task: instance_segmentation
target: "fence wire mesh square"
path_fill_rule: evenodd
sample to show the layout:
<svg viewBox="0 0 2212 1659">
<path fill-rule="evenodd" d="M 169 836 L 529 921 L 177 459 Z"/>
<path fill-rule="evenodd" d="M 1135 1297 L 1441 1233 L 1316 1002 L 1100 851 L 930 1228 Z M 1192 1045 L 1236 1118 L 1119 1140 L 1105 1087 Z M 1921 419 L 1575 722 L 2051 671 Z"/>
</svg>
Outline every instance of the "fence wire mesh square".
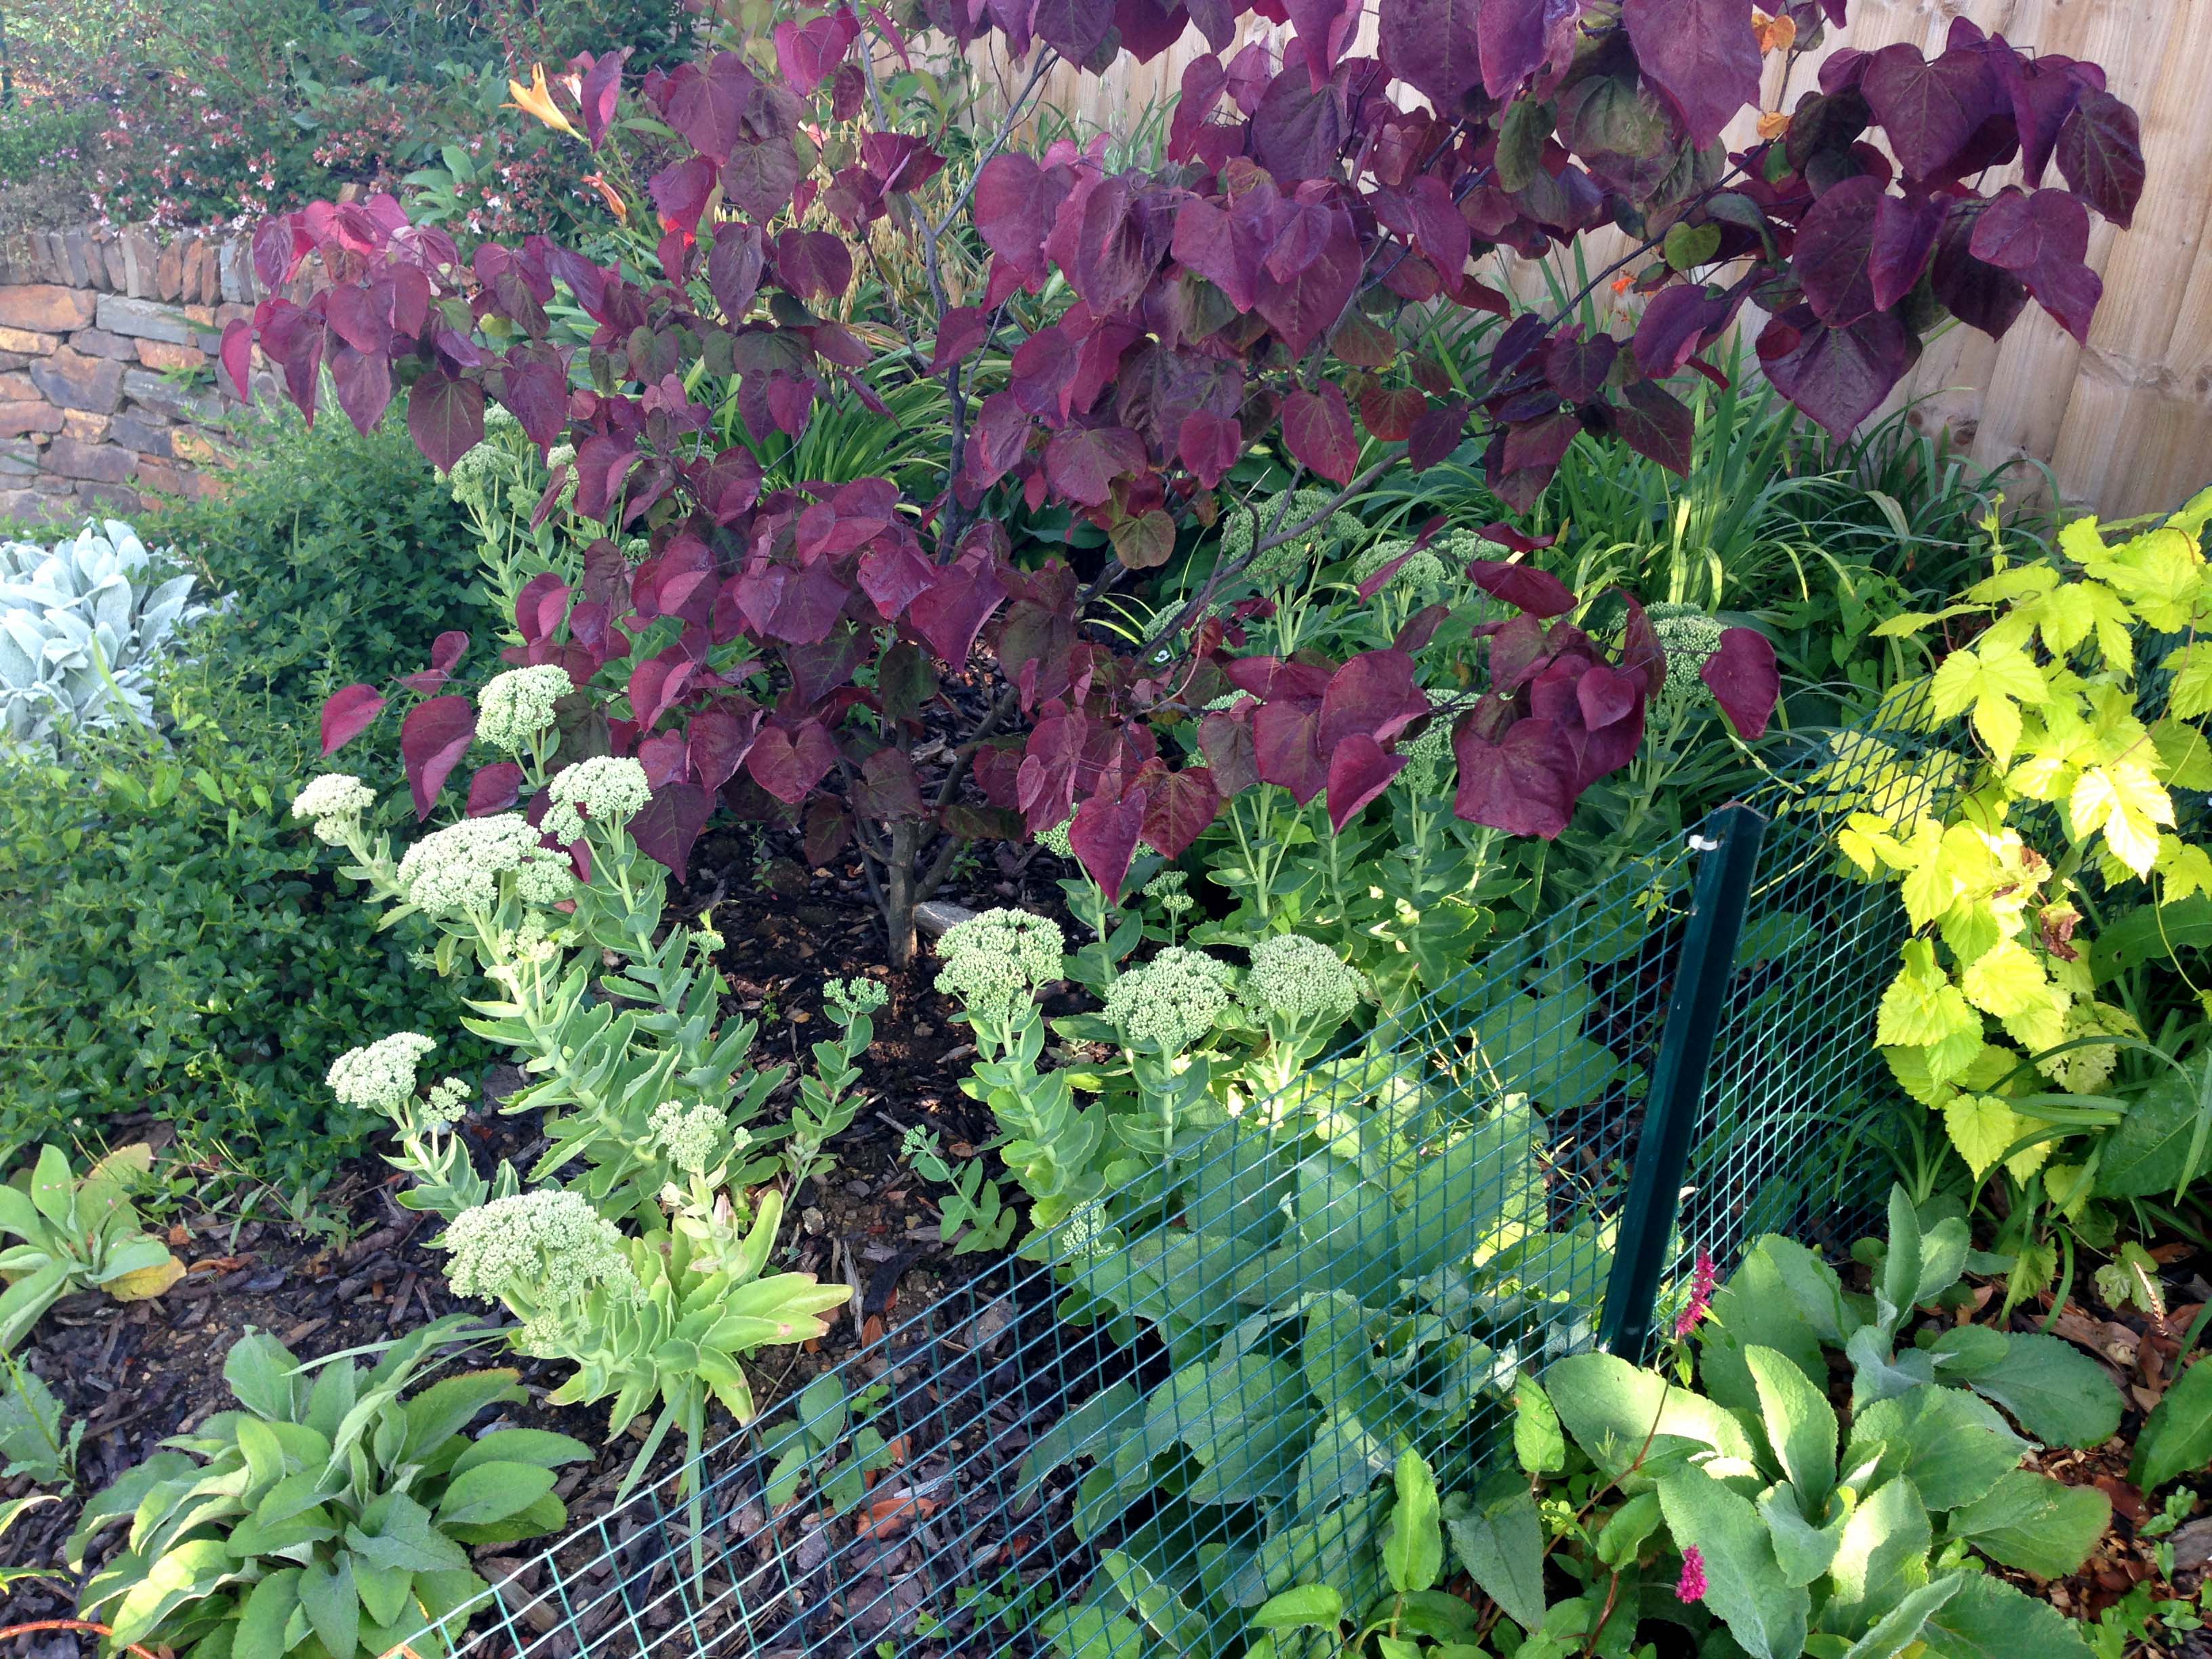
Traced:
<svg viewBox="0 0 2212 1659">
<path fill-rule="evenodd" d="M 518 1569 L 469 1631 L 425 1632 L 409 1645 L 420 1659 L 455 1648 L 483 1659 L 689 1655 L 1123 1656 L 1241 1654 L 1255 1606 L 1291 1583 L 1325 1578 L 1364 1606 L 1400 1448 L 1419 1449 L 1444 1492 L 1471 1491 L 1506 1450 L 1514 1378 L 1595 1343 L 1617 1249 L 1662 1252 L 1661 1322 L 1699 1249 L 1726 1267 L 1759 1233 L 1783 1230 L 1840 1249 L 1890 1177 L 1873 1135 L 1888 1092 L 1873 1025 L 1905 927 L 1893 890 L 1842 873 L 1832 836 L 1852 810 L 1904 814 L 1939 804 L 1952 763 L 1928 748 L 1913 708 L 1805 747 L 1754 802 L 1771 820 L 1735 954 L 1674 1225 L 1640 1243 L 1618 1236 L 1698 875 L 1695 842 L 1633 866 L 1268 1097 L 1172 1149 L 1153 1173 L 1073 1215 L 1039 1246 L 989 1268 L 830 1373 L 838 1387 L 768 1402 L 761 1420 L 706 1451 L 692 1498 L 670 1476 Z"/>
</svg>

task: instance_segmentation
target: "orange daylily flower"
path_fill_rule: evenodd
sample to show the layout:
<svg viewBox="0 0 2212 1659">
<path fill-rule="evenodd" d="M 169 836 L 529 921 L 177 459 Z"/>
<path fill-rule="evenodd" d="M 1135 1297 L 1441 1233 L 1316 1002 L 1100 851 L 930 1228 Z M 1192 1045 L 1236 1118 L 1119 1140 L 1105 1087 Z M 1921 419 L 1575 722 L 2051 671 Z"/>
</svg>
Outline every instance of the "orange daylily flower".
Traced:
<svg viewBox="0 0 2212 1659">
<path fill-rule="evenodd" d="M 532 65 L 531 85 L 526 88 L 519 82 L 510 79 L 509 85 L 514 101 L 501 106 L 531 115 L 549 128 L 580 139 L 582 136 L 553 100 L 543 65 Z"/>
<path fill-rule="evenodd" d="M 619 222 L 626 223 L 629 210 L 628 204 L 619 192 L 600 173 L 593 173 L 584 176 L 582 182 L 596 191 Z"/>
<path fill-rule="evenodd" d="M 1757 118 L 1756 128 L 1757 137 L 1763 141 L 1770 141 L 1782 137 L 1790 128 L 1791 118 L 1788 113 L 1780 112 L 1761 112 Z"/>
<path fill-rule="evenodd" d="M 1632 284 L 1634 279 L 1632 275 L 1624 274 L 1614 278 L 1611 284 L 1611 291 L 1617 295 L 1626 293 Z"/>
</svg>

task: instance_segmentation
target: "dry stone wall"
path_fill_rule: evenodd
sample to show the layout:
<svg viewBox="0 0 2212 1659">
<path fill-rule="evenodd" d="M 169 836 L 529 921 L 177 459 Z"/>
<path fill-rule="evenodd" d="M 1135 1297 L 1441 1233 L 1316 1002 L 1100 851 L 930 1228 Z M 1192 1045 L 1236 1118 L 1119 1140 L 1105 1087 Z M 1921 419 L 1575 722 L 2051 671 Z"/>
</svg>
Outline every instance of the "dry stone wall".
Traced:
<svg viewBox="0 0 2212 1659">
<path fill-rule="evenodd" d="M 93 515 L 136 514 L 161 495 L 193 497 L 218 492 L 228 451 L 228 426 L 239 407 L 216 359 L 223 324 L 249 313 L 258 297 L 248 234 L 178 235 L 164 243 L 146 229 L 82 228 L 56 232 L 21 232 L 0 242 L 0 519 L 64 526 Z"/>
</svg>

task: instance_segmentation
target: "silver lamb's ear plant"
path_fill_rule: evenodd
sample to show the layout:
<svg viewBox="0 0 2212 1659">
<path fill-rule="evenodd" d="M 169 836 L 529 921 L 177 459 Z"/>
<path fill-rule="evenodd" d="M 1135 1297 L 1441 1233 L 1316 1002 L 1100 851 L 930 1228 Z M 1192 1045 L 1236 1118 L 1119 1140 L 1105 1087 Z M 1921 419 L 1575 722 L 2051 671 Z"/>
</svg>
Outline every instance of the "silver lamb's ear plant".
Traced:
<svg viewBox="0 0 2212 1659">
<path fill-rule="evenodd" d="M 210 608 L 188 603 L 195 579 L 187 573 L 155 582 L 155 560 L 129 525 L 112 520 L 46 549 L 34 543 L 0 543 L 0 750 L 51 743 L 70 726 L 108 727 L 127 720 L 144 725 L 152 718 L 152 679 L 161 660 L 177 653 L 182 630 Z"/>
</svg>

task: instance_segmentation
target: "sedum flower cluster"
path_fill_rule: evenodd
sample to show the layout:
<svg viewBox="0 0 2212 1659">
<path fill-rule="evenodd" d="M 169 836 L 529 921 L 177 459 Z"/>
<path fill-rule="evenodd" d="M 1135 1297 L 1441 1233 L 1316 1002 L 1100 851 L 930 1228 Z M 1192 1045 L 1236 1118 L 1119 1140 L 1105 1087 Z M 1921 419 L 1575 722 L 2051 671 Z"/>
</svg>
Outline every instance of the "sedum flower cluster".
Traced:
<svg viewBox="0 0 2212 1659">
<path fill-rule="evenodd" d="M 1188 912 L 1197 902 L 1187 890 L 1188 877 L 1184 872 L 1170 869 L 1163 872 L 1141 889 L 1144 896 L 1152 899 L 1171 917 Z"/>
<path fill-rule="evenodd" d="M 361 815 L 374 805 L 375 794 L 358 777 L 343 774 L 328 774 L 317 777 L 303 787 L 295 798 L 291 812 L 295 818 L 312 821 L 313 833 L 328 845 L 345 845 L 357 830 Z"/>
<path fill-rule="evenodd" d="M 325 1083 L 340 1103 L 356 1109 L 390 1113 L 400 1109 L 411 1100 L 416 1089 L 418 1065 L 437 1046 L 433 1039 L 415 1032 L 399 1032 L 344 1052 L 333 1061 L 326 1074 Z"/>
<path fill-rule="evenodd" d="M 420 1115 L 427 1126 L 447 1128 L 466 1115 L 473 1092 L 468 1085 L 458 1078 L 447 1077 L 432 1085 Z"/>
<path fill-rule="evenodd" d="M 648 1120 L 648 1127 L 672 1164 L 690 1176 L 703 1176 L 714 1165 L 727 1122 L 726 1112 L 704 1101 L 687 1103 L 672 1099 L 656 1104 Z"/>
<path fill-rule="evenodd" d="M 455 1295 L 512 1303 L 526 1317 L 516 1346 L 541 1358 L 558 1357 L 557 1338 L 583 1299 L 602 1286 L 624 1300 L 641 1292 L 617 1229 L 579 1194 L 558 1188 L 547 1188 L 501 1198 L 464 1212 L 450 1223 L 442 1242 L 450 1256 L 445 1271 Z"/>
<path fill-rule="evenodd" d="M 476 736 L 511 754 L 529 750 L 534 739 L 553 724 L 556 702 L 574 688 L 568 671 L 556 665 L 541 665 L 510 670 L 488 682 L 478 694 Z"/>
<path fill-rule="evenodd" d="M 1037 834 L 1035 839 L 1038 844 L 1063 860 L 1079 863 L 1072 845 L 1071 834 L 1073 817 L 1058 825 Z M 1154 856 L 1158 850 L 1140 838 L 1136 844 L 1134 857 Z"/>
<path fill-rule="evenodd" d="M 1231 965 L 1196 950 L 1170 945 L 1146 963 L 1120 975 L 1107 992 L 1103 1010 L 1132 1048 L 1152 1048 L 1170 1055 L 1182 1053 L 1208 1033 L 1230 1006 L 1237 972 Z"/>
<path fill-rule="evenodd" d="M 1650 606 L 1647 614 L 1666 655 L 1666 672 L 1663 685 L 1650 710 L 1651 724 L 1664 727 L 1711 699 L 1710 690 L 1699 676 L 1699 671 L 1719 647 L 1725 624 L 1689 605 L 1668 603 Z"/>
<path fill-rule="evenodd" d="M 942 966 L 936 982 L 938 989 L 959 999 L 970 1015 L 990 1020 L 1005 1020 L 1036 985 L 1060 976 L 1065 949 L 1064 933 L 1054 921 L 1018 909 L 1003 908 L 985 911 L 950 928 L 938 943 Z"/>
<path fill-rule="evenodd" d="M 824 983 L 823 1001 L 848 1018 L 884 1007 L 890 999 L 888 990 L 877 981 L 854 975 L 848 979 L 832 979 Z"/>
<path fill-rule="evenodd" d="M 1397 751 L 1407 758 L 1397 780 L 1418 797 L 1433 797 L 1450 787 L 1455 771 L 1455 759 L 1451 744 L 1456 715 L 1440 715 L 1432 719 L 1417 737 L 1401 744 Z M 1457 690 L 1429 690 L 1425 693 L 1432 708 L 1444 708 L 1462 700 L 1463 695 Z"/>
<path fill-rule="evenodd" d="M 1241 560 L 1252 551 L 1257 530 L 1260 538 L 1305 522 L 1328 506 L 1334 493 L 1321 488 L 1305 488 L 1292 493 L 1286 508 L 1279 498 L 1231 509 L 1224 517 L 1220 551 L 1224 564 Z M 1277 587 L 1323 558 L 1353 524 L 1340 510 L 1320 520 L 1305 532 L 1259 555 L 1243 573 L 1248 580 L 1262 589 Z"/>
<path fill-rule="evenodd" d="M 1475 559 L 1503 560 L 1510 556 L 1508 550 L 1472 531 L 1461 529 L 1446 532 L 1412 556 L 1390 576 L 1382 591 L 1412 593 L 1428 592 L 1450 584 Z M 1401 538 L 1376 543 L 1357 556 L 1352 568 L 1353 580 L 1364 584 L 1386 565 L 1407 552 L 1413 539 Z"/>
<path fill-rule="evenodd" d="M 406 900 L 434 918 L 490 908 L 499 899 L 499 876 L 557 858 L 542 848 L 540 832 L 520 813 L 509 812 L 461 821 L 422 838 L 410 848 L 399 864 L 397 880 Z M 541 878 L 533 872 L 533 884 Z"/>
<path fill-rule="evenodd" d="M 1253 946 L 1242 993 L 1247 1008 L 1264 1024 L 1297 1027 L 1333 1026 L 1350 1014 L 1369 991 L 1365 975 L 1343 962 L 1325 945 L 1301 935 L 1285 934 L 1266 939 Z"/>
<path fill-rule="evenodd" d="M 643 768 L 635 758 L 597 756 L 572 764 L 556 775 L 548 787 L 551 804 L 544 817 L 544 828 L 555 839 L 564 843 L 583 838 L 587 823 L 621 824 L 645 806 L 652 796 Z"/>
</svg>

